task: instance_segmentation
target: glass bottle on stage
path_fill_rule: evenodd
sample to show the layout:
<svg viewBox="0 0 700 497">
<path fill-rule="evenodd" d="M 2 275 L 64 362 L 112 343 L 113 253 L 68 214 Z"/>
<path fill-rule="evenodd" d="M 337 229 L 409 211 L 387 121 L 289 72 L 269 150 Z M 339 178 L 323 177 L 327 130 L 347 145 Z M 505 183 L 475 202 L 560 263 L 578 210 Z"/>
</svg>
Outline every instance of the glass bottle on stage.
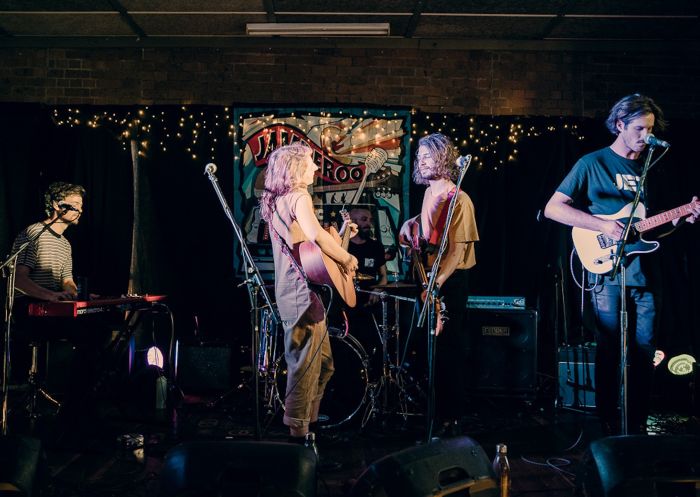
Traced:
<svg viewBox="0 0 700 497">
<path fill-rule="evenodd" d="M 508 497 L 509 495 L 511 479 L 510 472 L 510 467 L 507 455 L 507 446 L 503 442 L 496 445 L 496 454 L 493 463 L 493 468 L 500 490 L 500 497 Z"/>
</svg>

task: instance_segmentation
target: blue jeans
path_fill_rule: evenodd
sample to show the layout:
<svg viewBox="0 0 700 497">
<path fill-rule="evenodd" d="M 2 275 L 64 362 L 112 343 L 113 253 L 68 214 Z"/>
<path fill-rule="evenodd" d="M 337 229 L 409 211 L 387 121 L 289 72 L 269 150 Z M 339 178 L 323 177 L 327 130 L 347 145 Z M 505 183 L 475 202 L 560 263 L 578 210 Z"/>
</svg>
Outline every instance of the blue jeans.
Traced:
<svg viewBox="0 0 700 497">
<path fill-rule="evenodd" d="M 655 349 L 655 323 L 658 300 L 655 293 L 644 287 L 628 287 L 626 298 L 628 318 L 628 389 L 627 393 L 628 423 L 633 430 L 645 422 L 648 414 L 653 374 L 653 361 Z M 591 299 L 596 326 L 595 335 L 597 344 L 595 377 L 597 409 L 602 421 L 612 423 L 618 419 L 617 409 L 621 388 L 620 365 L 620 286 L 605 284 L 594 289 L 591 293 Z"/>
</svg>

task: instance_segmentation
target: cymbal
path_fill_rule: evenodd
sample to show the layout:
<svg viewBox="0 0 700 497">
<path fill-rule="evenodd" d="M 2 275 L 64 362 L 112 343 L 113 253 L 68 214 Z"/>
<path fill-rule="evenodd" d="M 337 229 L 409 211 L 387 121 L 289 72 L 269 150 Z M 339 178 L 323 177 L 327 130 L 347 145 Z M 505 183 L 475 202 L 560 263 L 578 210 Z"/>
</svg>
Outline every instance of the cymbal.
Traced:
<svg viewBox="0 0 700 497">
<path fill-rule="evenodd" d="M 381 285 L 374 285 L 370 288 L 377 289 L 381 289 L 402 288 L 416 288 L 416 284 L 412 283 L 402 282 L 391 282 Z"/>
<path fill-rule="evenodd" d="M 355 279 L 359 281 L 364 281 L 375 280 L 375 277 L 373 276 L 361 273 L 356 273 L 355 275 Z"/>
</svg>

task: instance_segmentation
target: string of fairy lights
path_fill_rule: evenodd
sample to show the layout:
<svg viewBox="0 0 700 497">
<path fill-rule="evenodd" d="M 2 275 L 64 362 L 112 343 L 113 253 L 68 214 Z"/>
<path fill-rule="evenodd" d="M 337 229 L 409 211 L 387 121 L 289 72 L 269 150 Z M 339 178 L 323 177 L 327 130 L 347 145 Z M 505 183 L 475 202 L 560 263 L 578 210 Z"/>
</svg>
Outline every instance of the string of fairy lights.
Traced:
<svg viewBox="0 0 700 497">
<path fill-rule="evenodd" d="M 193 110 L 185 106 L 158 110 L 145 107 L 135 110 L 107 110 L 95 111 L 83 110 L 79 107 L 55 108 L 52 113 L 53 119 L 57 126 L 79 127 L 84 126 L 92 128 L 105 127 L 114 133 L 125 151 L 129 150 L 133 139 L 138 145 L 137 154 L 146 158 L 150 149 L 157 145 L 163 152 L 170 150 L 178 150 L 190 156 L 193 161 L 210 159 L 215 160 L 218 143 L 223 137 L 232 143 L 235 133 L 229 107 L 223 107 L 219 109 Z"/>
<path fill-rule="evenodd" d="M 126 152 L 134 141 L 139 156 L 148 157 L 156 147 L 163 152 L 186 154 L 194 162 L 215 161 L 220 146 L 232 146 L 239 136 L 243 120 L 258 117 L 274 125 L 276 118 L 300 115 L 308 112 L 273 113 L 272 111 L 241 114 L 235 123 L 232 107 L 196 106 L 178 106 L 156 107 L 152 106 L 100 109 L 90 106 L 62 106 L 53 109 L 52 116 L 56 126 L 106 128 L 113 132 Z M 517 163 L 520 144 L 528 138 L 565 131 L 578 140 L 585 140 L 576 118 L 557 118 L 537 119 L 515 116 L 471 116 L 459 114 L 435 114 L 412 109 L 409 140 L 412 144 L 422 136 L 438 132 L 451 136 L 461 153 L 472 153 L 472 164 L 478 169 L 489 167 L 495 170 L 509 163 Z M 367 119 L 373 117 L 382 122 L 398 118 L 400 113 L 370 108 L 356 111 L 341 110 L 327 111 L 319 110 L 315 114 L 329 119 L 346 117 Z M 376 133 L 380 135 L 387 130 L 379 128 Z"/>
</svg>

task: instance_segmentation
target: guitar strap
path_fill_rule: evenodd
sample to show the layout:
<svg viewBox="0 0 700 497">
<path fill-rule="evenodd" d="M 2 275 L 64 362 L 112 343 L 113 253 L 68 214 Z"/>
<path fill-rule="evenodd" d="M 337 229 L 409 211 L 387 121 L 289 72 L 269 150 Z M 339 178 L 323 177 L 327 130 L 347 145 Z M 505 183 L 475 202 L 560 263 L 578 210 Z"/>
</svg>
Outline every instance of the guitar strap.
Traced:
<svg viewBox="0 0 700 497">
<path fill-rule="evenodd" d="M 436 249 L 445 227 L 449 204 L 456 192 L 457 188 L 455 187 L 449 192 L 445 201 L 439 217 L 434 229 L 431 234 L 426 251 L 429 253 L 433 253 Z"/>
<path fill-rule="evenodd" d="M 279 241 L 282 251 L 289 259 L 293 268 L 295 269 L 305 282 L 309 285 L 310 281 L 305 272 L 303 268 L 297 261 L 293 256 L 291 249 L 286 242 L 277 231 L 272 222 L 268 223 L 272 231 L 274 237 Z M 275 209 L 275 214 L 278 220 L 289 230 L 290 229 Z"/>
</svg>

